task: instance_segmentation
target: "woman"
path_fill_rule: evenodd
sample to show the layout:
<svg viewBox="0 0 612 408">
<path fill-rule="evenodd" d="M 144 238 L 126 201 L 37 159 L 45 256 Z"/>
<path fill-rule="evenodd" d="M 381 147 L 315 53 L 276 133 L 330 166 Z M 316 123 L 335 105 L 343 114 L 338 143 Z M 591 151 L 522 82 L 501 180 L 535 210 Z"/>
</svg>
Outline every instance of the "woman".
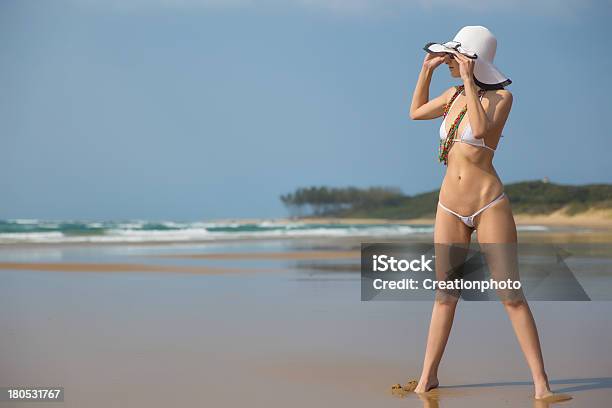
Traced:
<svg viewBox="0 0 612 408">
<path fill-rule="evenodd" d="M 436 246 L 436 270 L 447 268 L 449 254 L 439 254 L 441 246 L 459 245 L 465 247 L 469 245 L 472 233 L 476 231 L 479 244 L 506 244 L 510 248 L 517 243 L 517 233 L 509 200 L 503 191 L 503 186 L 492 163 L 505 124 L 512 106 L 513 96 L 504 87 L 512 82 L 493 65 L 497 41 L 489 30 L 481 26 L 468 26 L 461 29 L 452 41 L 442 44 L 430 43 L 424 48 L 427 52 L 418 79 L 410 108 L 410 117 L 414 120 L 432 119 L 445 116 L 440 129 L 441 137 L 439 160 L 448 166 L 440 191 L 435 223 L 434 242 Z M 404 390 L 411 388 L 418 393 L 424 393 L 438 386 L 438 368 L 450 333 L 458 296 L 437 297 L 433 308 L 421 378 L 408 383 Z M 532 374 L 536 399 L 557 399 L 561 396 L 551 392 L 544 366 L 537 329 L 527 302 L 522 298 L 518 300 L 504 300 L 505 307 Z M 434 70 L 443 63 L 448 65 L 452 77 L 461 78 L 463 85 L 449 88 L 437 98 L 429 100 L 429 87 Z M 491 253 L 485 253 L 491 274 L 516 260 L 509 260 Z"/>
</svg>

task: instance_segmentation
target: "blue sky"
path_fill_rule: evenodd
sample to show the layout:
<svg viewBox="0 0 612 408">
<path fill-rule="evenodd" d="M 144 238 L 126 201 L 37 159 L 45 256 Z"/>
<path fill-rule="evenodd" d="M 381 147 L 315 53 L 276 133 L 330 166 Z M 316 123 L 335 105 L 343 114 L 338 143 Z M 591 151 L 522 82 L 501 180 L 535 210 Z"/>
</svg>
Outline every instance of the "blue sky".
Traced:
<svg viewBox="0 0 612 408">
<path fill-rule="evenodd" d="M 129 218 L 190 220 L 229 217 L 275 217 L 287 215 L 278 196 L 304 186 L 395 186 L 410 194 L 437 189 L 445 168 L 437 162 L 438 121 L 410 121 L 407 112 L 426 42 L 450 40 L 463 25 L 486 25 L 498 38 L 497 66 L 513 80 L 514 105 L 494 162 L 504 183 L 545 177 L 560 183 L 612 183 L 610 157 L 612 106 L 609 95 L 612 60 L 610 50 L 612 3 L 580 1 L 531 1 L 255 0 L 60 0 L 52 2 L 3 0 L 0 4 L 0 125 L 3 155 L 0 164 L 0 218 L 121 219 Z M 456 82 L 443 65 L 434 75 L 432 91 L 435 95 Z"/>
</svg>

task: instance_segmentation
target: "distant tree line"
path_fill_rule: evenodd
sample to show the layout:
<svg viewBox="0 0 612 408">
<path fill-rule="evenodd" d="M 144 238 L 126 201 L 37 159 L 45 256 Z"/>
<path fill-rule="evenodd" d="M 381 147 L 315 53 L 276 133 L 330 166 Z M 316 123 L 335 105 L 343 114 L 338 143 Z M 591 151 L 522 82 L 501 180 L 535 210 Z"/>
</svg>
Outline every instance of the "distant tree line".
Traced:
<svg viewBox="0 0 612 408">
<path fill-rule="evenodd" d="M 356 187 L 336 188 L 323 186 L 319 187 L 311 186 L 313 187 L 299 188 L 292 193 L 281 195 L 280 199 L 292 215 L 297 216 L 309 215 L 322 216 L 339 215 L 347 211 L 361 210 L 366 211 L 390 205 L 397 205 L 400 201 L 406 197 L 399 188 L 391 187 L 370 187 L 365 189 L 361 189 Z"/>
<path fill-rule="evenodd" d="M 318 187 L 313 186 L 305 188 L 298 188 L 292 193 L 281 195 L 281 200 L 292 216 L 307 216 L 404 219 L 434 216 L 439 190 L 437 190 L 412 196 L 403 194 L 399 188 L 391 187 L 376 187 L 362 188 L 352 187 L 338 188 L 322 186 Z M 544 181 L 528 181 L 505 185 L 505 191 L 510 198 L 515 213 L 545 214 L 564 209 L 569 214 L 576 214 L 593 208 L 600 209 L 612 209 L 612 184 L 596 184 L 577 186 L 556 184 Z"/>
</svg>

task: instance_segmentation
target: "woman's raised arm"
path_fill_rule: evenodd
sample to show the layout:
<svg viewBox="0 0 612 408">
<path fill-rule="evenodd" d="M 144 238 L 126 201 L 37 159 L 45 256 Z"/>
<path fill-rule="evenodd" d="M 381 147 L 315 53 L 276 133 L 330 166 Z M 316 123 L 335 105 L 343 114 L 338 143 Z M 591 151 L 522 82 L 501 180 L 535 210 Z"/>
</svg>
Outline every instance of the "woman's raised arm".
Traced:
<svg viewBox="0 0 612 408">
<path fill-rule="evenodd" d="M 439 96 L 429 102 L 429 89 L 432 76 L 435 68 L 445 61 L 445 56 L 441 55 L 436 55 L 427 53 L 424 59 L 423 63 L 412 98 L 409 115 L 411 119 L 416 120 L 433 119 L 441 116 L 445 105 L 450 96 L 454 88 L 451 87 Z"/>
</svg>

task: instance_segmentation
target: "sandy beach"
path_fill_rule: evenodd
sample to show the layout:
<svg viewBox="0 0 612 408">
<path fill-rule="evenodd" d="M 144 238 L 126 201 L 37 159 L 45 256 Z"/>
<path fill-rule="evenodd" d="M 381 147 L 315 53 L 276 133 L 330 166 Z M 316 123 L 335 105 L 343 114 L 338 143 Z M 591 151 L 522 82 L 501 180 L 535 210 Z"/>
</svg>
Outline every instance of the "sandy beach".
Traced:
<svg viewBox="0 0 612 408">
<path fill-rule="evenodd" d="M 427 396 L 407 395 L 404 399 L 391 395 L 389 387 L 419 374 L 431 304 L 427 302 L 360 302 L 359 247 L 363 237 L 241 240 L 207 243 L 0 245 L 0 307 L 13 312 L 1 316 L 0 349 L 0 384 L 57 384 L 65 387 L 65 407 L 204 405 L 231 406 L 243 405 L 307 407 L 337 405 L 365 406 L 456 407 L 493 406 L 542 408 L 550 405 L 532 401 L 530 376 L 501 305 L 494 302 L 462 302 L 441 373 L 442 387 Z M 572 407 L 605 407 L 612 396 L 612 358 L 607 349 L 612 340 L 611 302 L 532 302 L 532 308 L 539 326 L 552 387 L 554 391 L 571 393 L 575 398 L 558 406 Z M 523 231 L 520 240 L 539 242 L 612 242 L 610 231 L 581 228 L 569 230 Z M 417 234 L 401 239 L 390 237 L 389 242 L 429 242 L 431 234 Z"/>
</svg>

